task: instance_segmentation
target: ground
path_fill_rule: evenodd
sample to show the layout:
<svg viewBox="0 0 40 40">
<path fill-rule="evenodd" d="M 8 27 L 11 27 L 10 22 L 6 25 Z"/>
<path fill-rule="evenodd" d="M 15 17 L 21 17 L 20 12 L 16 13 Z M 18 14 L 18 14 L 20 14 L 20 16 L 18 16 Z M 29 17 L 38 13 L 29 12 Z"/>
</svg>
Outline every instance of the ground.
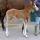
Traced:
<svg viewBox="0 0 40 40">
<path fill-rule="evenodd" d="M 21 27 L 22 29 L 22 24 L 23 22 L 19 20 L 19 21 L 14 22 L 17 23 L 15 25 L 11 25 L 7 28 L 9 28 L 9 35 L 10 36 L 6 37 L 2 30 L 2 29 L 0 24 L 0 40 L 40 40 L 40 35 L 39 33 L 36 37 L 34 34 L 35 29 L 34 31 L 35 25 L 34 27 L 35 23 L 33 23 L 29 22 L 28 25 L 28 38 L 27 38 L 22 34 L 22 30 Z M 18 24 L 19 24 L 19 25 L 18 26 Z"/>
</svg>

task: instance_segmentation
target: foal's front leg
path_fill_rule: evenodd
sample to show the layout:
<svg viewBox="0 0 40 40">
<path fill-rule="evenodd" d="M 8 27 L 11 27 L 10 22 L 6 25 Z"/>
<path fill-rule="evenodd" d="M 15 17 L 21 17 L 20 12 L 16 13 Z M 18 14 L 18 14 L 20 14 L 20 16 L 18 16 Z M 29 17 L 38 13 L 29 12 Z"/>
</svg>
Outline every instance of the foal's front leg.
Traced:
<svg viewBox="0 0 40 40">
<path fill-rule="evenodd" d="M 27 20 L 25 20 L 24 23 L 23 29 L 24 27 L 23 31 L 23 35 L 26 37 L 28 37 L 27 34 Z"/>
</svg>

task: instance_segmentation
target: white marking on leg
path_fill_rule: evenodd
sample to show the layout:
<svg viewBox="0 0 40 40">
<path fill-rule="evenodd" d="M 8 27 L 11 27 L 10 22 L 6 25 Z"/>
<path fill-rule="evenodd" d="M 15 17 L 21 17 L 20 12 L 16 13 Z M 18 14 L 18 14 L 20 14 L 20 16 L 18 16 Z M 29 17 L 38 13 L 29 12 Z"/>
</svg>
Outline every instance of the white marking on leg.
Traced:
<svg viewBox="0 0 40 40">
<path fill-rule="evenodd" d="M 5 31 L 7 37 L 8 35 L 8 28 L 6 26 L 6 33 Z"/>
<path fill-rule="evenodd" d="M 26 23 L 24 21 L 24 28 L 23 32 L 24 36 L 28 37 L 27 34 L 27 20 Z"/>
<path fill-rule="evenodd" d="M 6 30 L 5 31 L 7 37 L 8 35 L 8 14 L 6 14 L 6 21 L 5 26 Z"/>
</svg>

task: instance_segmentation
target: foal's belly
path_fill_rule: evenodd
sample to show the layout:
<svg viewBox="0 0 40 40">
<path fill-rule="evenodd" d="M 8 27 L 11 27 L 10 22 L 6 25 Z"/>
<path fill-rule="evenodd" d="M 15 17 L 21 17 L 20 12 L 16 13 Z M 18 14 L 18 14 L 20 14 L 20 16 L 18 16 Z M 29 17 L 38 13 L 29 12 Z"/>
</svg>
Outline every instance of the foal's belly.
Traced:
<svg viewBox="0 0 40 40">
<path fill-rule="evenodd" d="M 23 10 L 11 9 L 12 10 L 8 10 L 6 14 L 7 16 L 8 14 L 8 20 L 9 20 L 14 17 L 13 16 L 17 17 L 15 18 L 23 18 L 24 12 L 24 10 Z"/>
<path fill-rule="evenodd" d="M 6 14 L 8 16 L 8 20 L 10 20 L 14 15 L 16 18 L 20 18 L 20 17 L 25 19 L 28 18 L 29 14 L 30 16 L 29 12 L 23 10 L 11 9 L 7 11 Z"/>
</svg>

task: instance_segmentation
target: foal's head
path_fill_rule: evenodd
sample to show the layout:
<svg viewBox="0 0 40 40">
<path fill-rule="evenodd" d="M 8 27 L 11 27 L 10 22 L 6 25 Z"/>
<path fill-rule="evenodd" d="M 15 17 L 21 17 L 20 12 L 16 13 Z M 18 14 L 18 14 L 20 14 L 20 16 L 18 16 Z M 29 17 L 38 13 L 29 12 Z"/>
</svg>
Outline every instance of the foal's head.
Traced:
<svg viewBox="0 0 40 40">
<path fill-rule="evenodd" d="M 28 11 L 33 11 L 31 10 L 35 7 L 34 6 L 33 0 L 29 0 L 28 4 L 25 5 L 25 9 Z"/>
</svg>

